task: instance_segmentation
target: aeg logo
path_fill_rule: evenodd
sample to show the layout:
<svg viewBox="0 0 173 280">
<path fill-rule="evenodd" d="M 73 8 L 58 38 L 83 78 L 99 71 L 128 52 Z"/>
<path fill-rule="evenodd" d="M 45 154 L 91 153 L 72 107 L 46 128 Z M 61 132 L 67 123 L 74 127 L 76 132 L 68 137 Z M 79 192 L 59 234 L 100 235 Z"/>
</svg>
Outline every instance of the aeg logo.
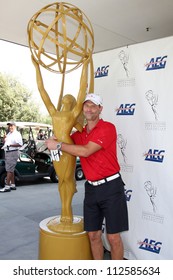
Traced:
<svg viewBox="0 0 173 280">
<path fill-rule="evenodd" d="M 159 254 L 161 249 L 162 242 L 156 242 L 156 241 L 151 239 L 150 242 L 148 238 L 145 238 L 143 242 L 139 242 L 140 246 L 139 245 L 139 249 L 147 250 L 148 251 Z"/>
<path fill-rule="evenodd" d="M 165 68 L 166 64 L 166 62 L 167 56 L 165 56 L 161 57 L 151 58 L 150 62 L 145 65 L 146 67 L 147 65 L 146 71 L 152 70 L 156 70 Z"/>
<path fill-rule="evenodd" d="M 98 78 L 108 76 L 109 66 L 109 65 L 106 66 L 98 67 L 95 73 L 95 78 Z"/>
<path fill-rule="evenodd" d="M 135 109 L 136 104 L 134 103 L 132 104 L 121 104 L 119 108 L 117 110 L 117 114 L 115 115 L 134 115 Z"/>
<path fill-rule="evenodd" d="M 152 152 L 152 149 L 149 149 L 148 153 L 143 154 L 146 156 L 145 159 L 146 161 L 150 161 L 159 162 L 159 163 L 163 162 L 165 150 L 160 150 L 154 149 Z"/>
<path fill-rule="evenodd" d="M 132 190 L 126 190 L 125 188 L 125 193 L 126 201 L 130 201 L 132 194 Z"/>
</svg>

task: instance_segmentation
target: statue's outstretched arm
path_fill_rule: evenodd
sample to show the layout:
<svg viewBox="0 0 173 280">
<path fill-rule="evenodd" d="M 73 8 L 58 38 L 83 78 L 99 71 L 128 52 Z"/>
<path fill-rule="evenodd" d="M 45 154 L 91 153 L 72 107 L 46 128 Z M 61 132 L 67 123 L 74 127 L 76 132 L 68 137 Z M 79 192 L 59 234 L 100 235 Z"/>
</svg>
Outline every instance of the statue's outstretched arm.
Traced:
<svg viewBox="0 0 173 280">
<path fill-rule="evenodd" d="M 76 120 L 74 124 L 74 128 L 81 132 L 83 128 L 84 122 L 84 118 L 82 110 L 83 102 L 85 99 L 86 94 L 87 90 L 88 78 L 88 65 L 90 61 L 89 57 L 84 63 L 83 66 L 80 81 L 80 87 L 79 92 L 77 98 L 77 102 L 74 109 L 73 110 L 73 115 Z"/>
<path fill-rule="evenodd" d="M 74 129 L 75 127 L 78 131 L 82 132 L 84 123 L 84 116 L 82 111 L 77 119 L 76 124 L 75 122 Z"/>
<path fill-rule="evenodd" d="M 82 105 L 86 95 L 88 82 L 88 65 L 90 61 L 90 58 L 89 58 L 84 62 L 83 66 L 80 80 L 80 85 L 79 92 L 77 98 L 77 103 L 75 107 L 77 111 L 78 114 L 82 109 Z"/>
<path fill-rule="evenodd" d="M 91 54 L 90 61 L 90 78 L 88 84 L 89 82 L 89 86 L 88 91 L 90 93 L 94 93 L 94 68 L 92 56 Z"/>
<path fill-rule="evenodd" d="M 79 92 L 77 98 L 77 102 L 75 107 L 73 111 L 74 115 L 74 118 L 76 118 L 76 122 L 75 122 L 74 126 L 77 130 L 81 132 L 83 128 L 84 122 L 84 118 L 82 110 L 83 102 L 85 100 L 86 92 L 87 94 L 88 78 L 88 67 L 90 63 L 90 67 L 93 67 L 92 60 L 92 56 L 89 56 L 85 61 L 83 65 L 80 81 L 80 87 Z M 91 71 L 90 76 L 90 82 L 92 85 L 92 86 L 90 85 L 89 89 L 93 88 L 93 79 L 94 75 L 92 78 L 93 71 Z"/>
<path fill-rule="evenodd" d="M 37 85 L 42 99 L 51 117 L 56 111 L 55 106 L 53 104 L 46 90 L 45 90 L 43 81 L 39 65 L 37 61 L 35 59 L 33 55 L 32 54 L 31 58 L 36 70 L 36 75 Z"/>
</svg>

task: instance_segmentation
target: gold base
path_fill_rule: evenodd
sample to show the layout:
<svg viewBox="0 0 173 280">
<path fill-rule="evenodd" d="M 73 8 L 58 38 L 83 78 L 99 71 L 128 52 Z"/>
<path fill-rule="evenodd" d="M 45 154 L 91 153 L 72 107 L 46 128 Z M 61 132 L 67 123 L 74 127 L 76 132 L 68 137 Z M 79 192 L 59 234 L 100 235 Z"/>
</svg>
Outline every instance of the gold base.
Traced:
<svg viewBox="0 0 173 280">
<path fill-rule="evenodd" d="M 50 217 L 44 220 L 40 224 L 40 229 L 39 252 L 39 259 L 42 260 L 91 260 L 93 259 L 90 247 L 90 245 L 87 233 L 85 231 L 77 232 L 72 231 L 73 225 L 71 226 L 71 230 L 67 232 L 67 231 L 63 232 L 61 227 L 60 232 L 52 231 L 48 226 L 50 222 L 55 220 L 59 221 L 60 217 Z M 84 220 L 80 217 L 74 217 L 74 221 Z M 76 228 L 76 223 L 74 223 L 74 228 Z"/>
</svg>

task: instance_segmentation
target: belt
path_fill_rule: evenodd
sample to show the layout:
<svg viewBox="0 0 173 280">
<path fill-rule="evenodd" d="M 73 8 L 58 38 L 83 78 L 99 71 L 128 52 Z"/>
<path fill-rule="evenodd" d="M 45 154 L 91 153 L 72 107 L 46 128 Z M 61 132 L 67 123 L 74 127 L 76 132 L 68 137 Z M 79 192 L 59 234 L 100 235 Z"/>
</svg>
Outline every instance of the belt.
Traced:
<svg viewBox="0 0 173 280">
<path fill-rule="evenodd" d="M 15 150 L 6 150 L 6 152 L 11 152 L 18 151 L 18 149 L 13 149 Z"/>
<path fill-rule="evenodd" d="M 113 175 L 97 181 L 89 181 L 88 179 L 88 183 L 94 186 L 97 186 L 102 184 L 113 180 L 121 176 L 119 175 L 121 174 L 117 173 Z"/>
</svg>

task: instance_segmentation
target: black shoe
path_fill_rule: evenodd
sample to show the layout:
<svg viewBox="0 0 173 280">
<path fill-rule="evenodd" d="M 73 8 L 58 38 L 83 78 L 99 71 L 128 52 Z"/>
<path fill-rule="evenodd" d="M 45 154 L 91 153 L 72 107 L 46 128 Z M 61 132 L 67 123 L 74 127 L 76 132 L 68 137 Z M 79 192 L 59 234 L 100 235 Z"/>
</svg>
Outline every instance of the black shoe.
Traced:
<svg viewBox="0 0 173 280">
<path fill-rule="evenodd" d="M 16 190 L 16 186 L 10 186 L 11 191 L 12 190 Z"/>
<path fill-rule="evenodd" d="M 11 190 L 11 188 L 6 186 L 5 187 L 0 189 L 0 192 L 10 192 Z"/>
</svg>

